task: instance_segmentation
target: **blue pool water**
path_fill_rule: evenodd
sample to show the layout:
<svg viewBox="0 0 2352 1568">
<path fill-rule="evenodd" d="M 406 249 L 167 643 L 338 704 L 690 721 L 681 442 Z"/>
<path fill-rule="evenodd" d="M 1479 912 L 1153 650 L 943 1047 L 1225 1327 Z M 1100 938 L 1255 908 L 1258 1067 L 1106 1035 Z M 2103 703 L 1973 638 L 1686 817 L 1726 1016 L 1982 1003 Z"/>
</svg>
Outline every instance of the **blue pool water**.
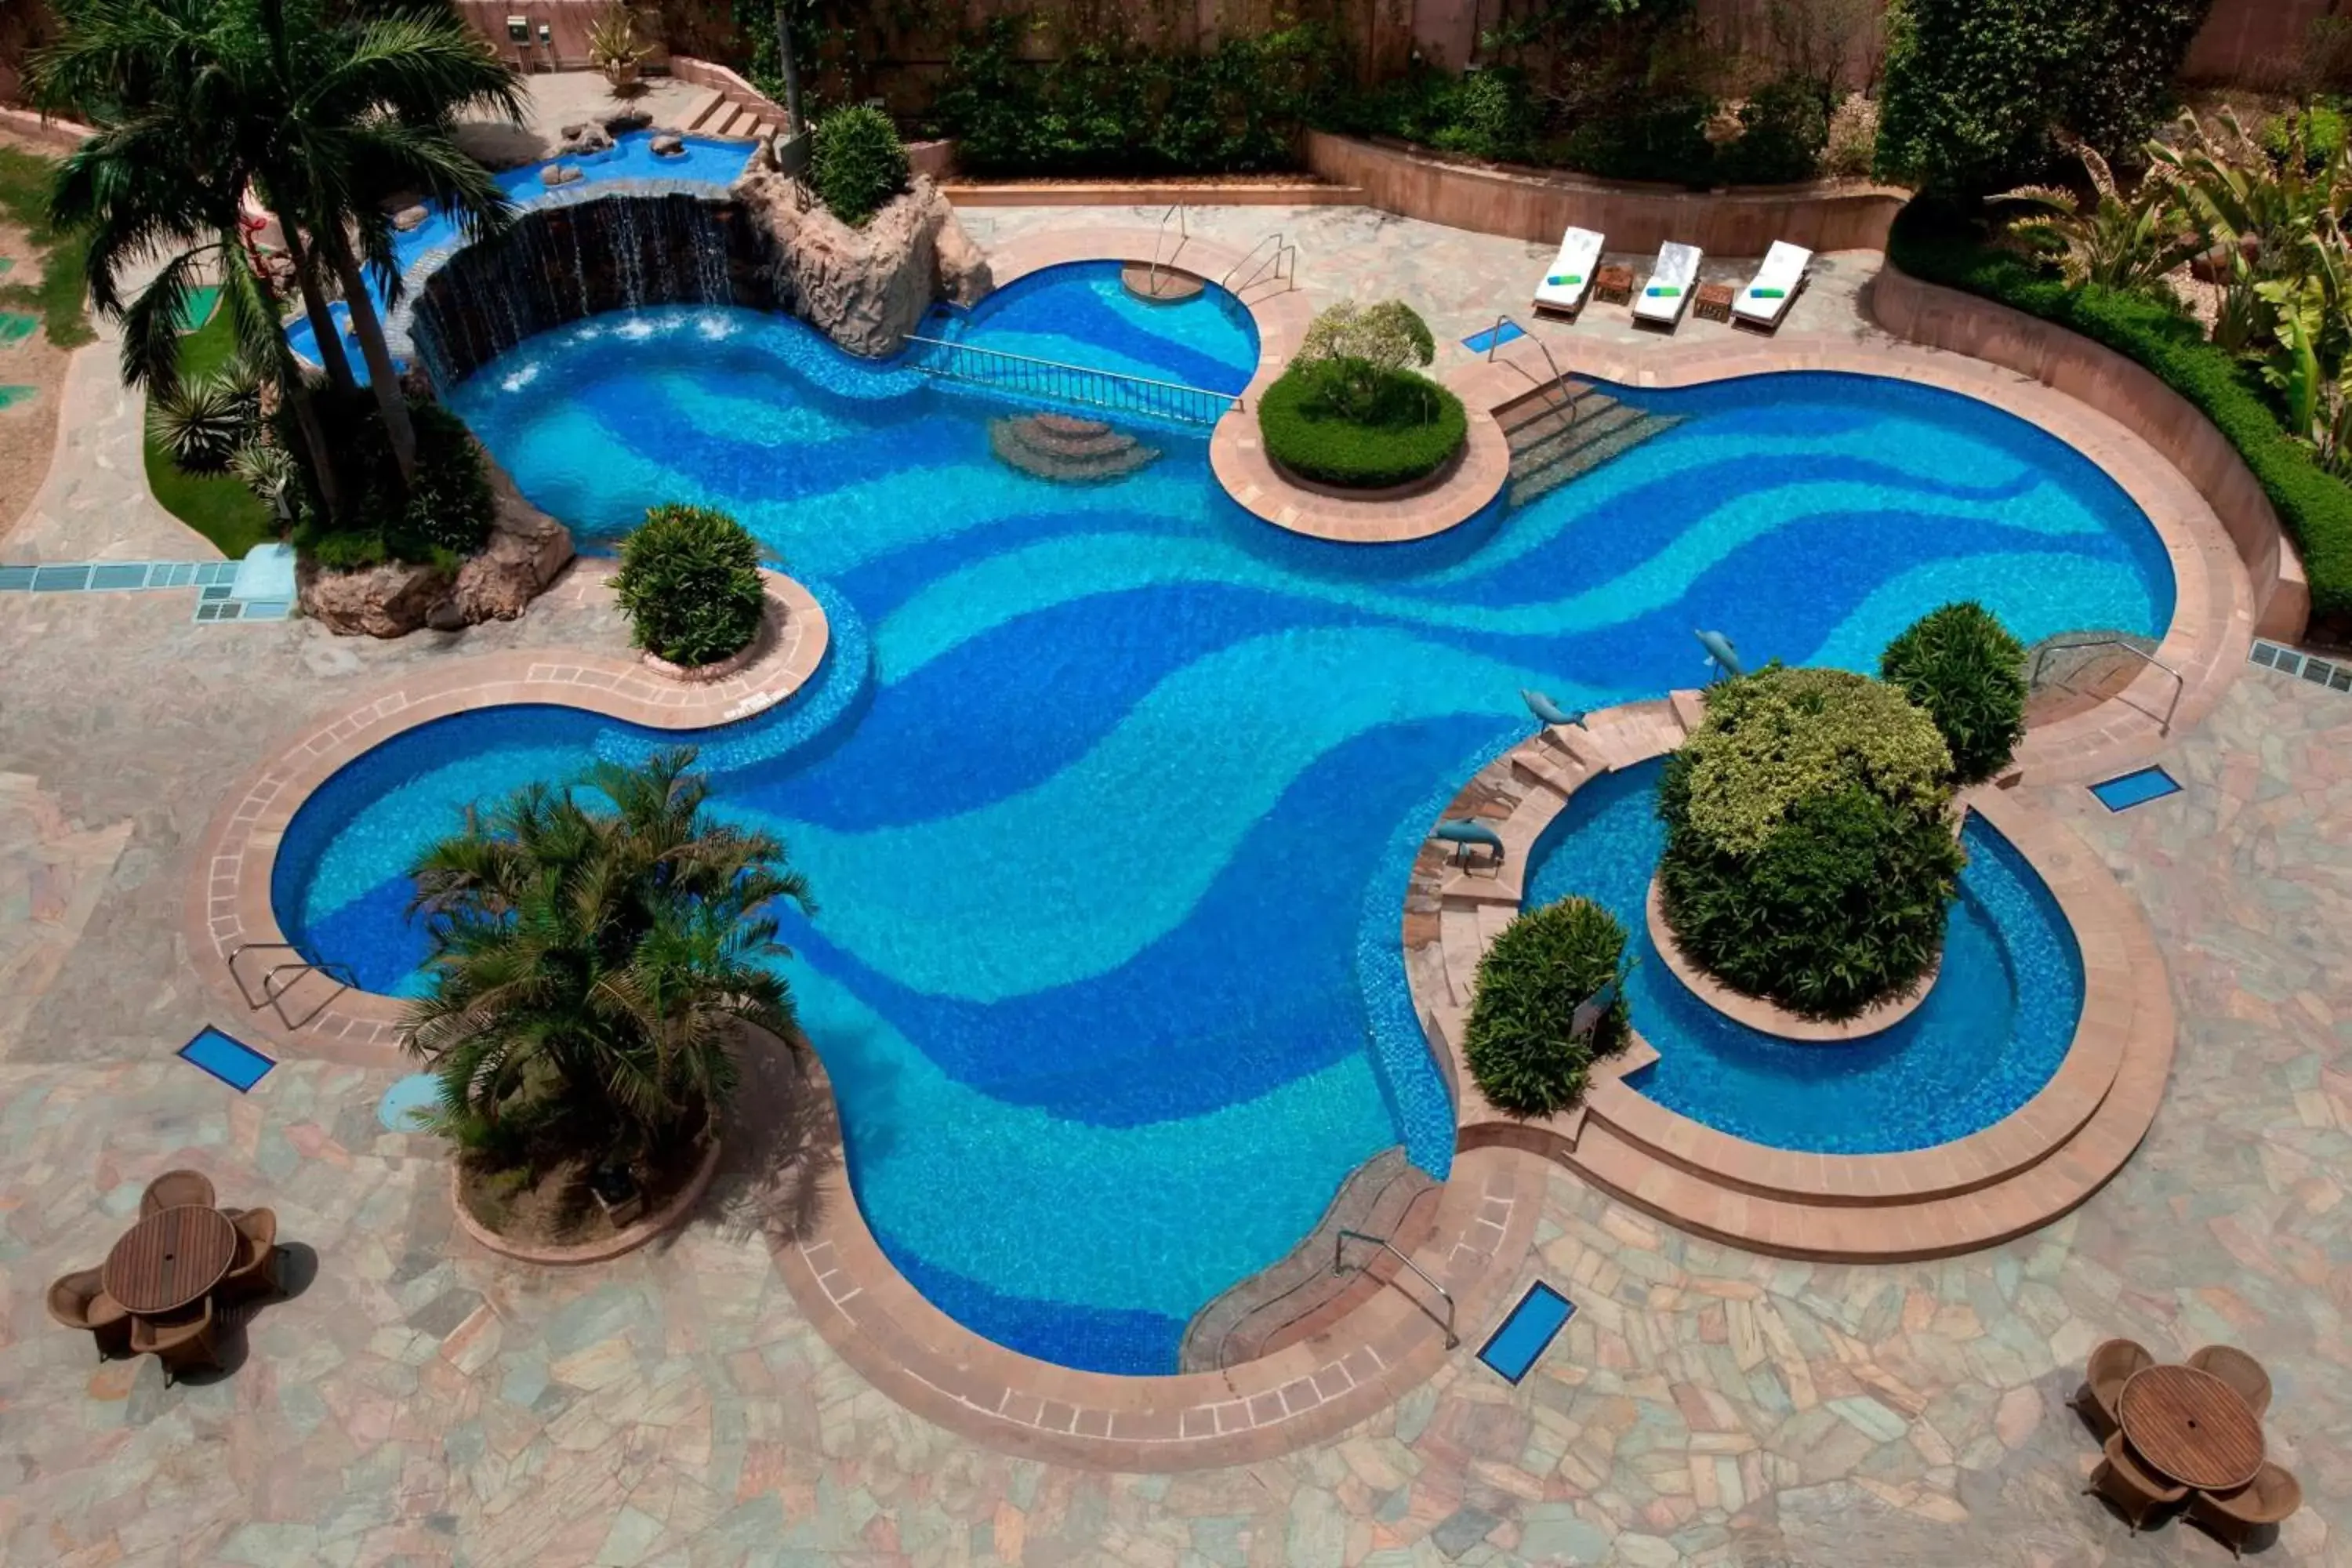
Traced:
<svg viewBox="0 0 2352 1568">
<path fill-rule="evenodd" d="M 1863 1041 L 1837 1045 L 1790 1043 L 1734 1023 L 1698 1000 L 1664 966 L 1648 935 L 1644 901 L 1665 837 L 1654 811 L 1659 763 L 1651 763 L 1586 784 L 1530 853 L 1529 907 L 1576 893 L 1603 904 L 1623 923 L 1639 963 L 1627 989 L 1633 1024 L 1661 1058 L 1627 1081 L 1661 1104 L 1723 1131 L 1777 1147 L 1841 1153 L 1885 1152 L 1929 1147 L 1984 1128 L 2023 1105 L 2052 1077 L 2072 1040 L 2084 999 L 2080 955 L 2071 931 L 2048 891 L 2013 847 L 1974 816 L 1962 832 L 1969 860 L 1948 925 L 1940 974 L 1927 998 L 1906 1019 Z"/>
<path fill-rule="evenodd" d="M 697 181 L 725 187 L 740 175 L 752 150 L 744 142 L 694 136 L 682 137 L 683 153 L 656 159 L 650 151 L 653 132 L 641 130 L 618 136 L 607 153 L 559 160 L 581 169 L 582 178 L 557 189 L 566 194 L 616 180 L 656 178 L 667 181 Z M 425 224 L 394 237 L 394 251 L 404 274 L 428 252 L 456 244 L 461 237 L 457 225 L 438 204 L 434 205 Z M 493 181 L 520 206 L 555 194 L 541 181 L 543 162 L 496 173 Z M 329 310 L 343 337 L 354 379 L 364 385 L 369 375 L 349 325 L 349 308 L 338 300 Z M 306 316 L 291 322 L 286 336 L 294 352 L 308 363 L 318 365 L 317 338 Z M 368 289 L 380 318 L 390 313 L 385 296 L 371 274 Z"/>
<path fill-rule="evenodd" d="M 2159 633 L 2172 614 L 2166 557 L 2127 498 L 2067 448 L 1994 409 L 1912 385 L 1830 375 L 1774 376 L 1666 398 L 1687 422 L 1534 504 L 1417 545 L 1361 550 L 1270 530 L 1223 497 L 1197 437 L 1145 429 L 1160 458 L 1113 485 L 1057 487 L 1000 464 L 986 426 L 1006 410 L 898 367 L 851 362 L 796 323 L 732 310 L 672 310 L 599 318 L 533 340 L 456 388 L 453 401 L 530 497 L 593 538 L 615 535 L 660 500 L 729 508 L 826 603 L 835 639 L 817 682 L 779 710 L 700 735 L 719 814 L 780 833 L 823 906 L 785 931 L 803 1020 L 834 1076 L 860 1208 L 891 1259 L 948 1313 L 1010 1346 L 1074 1366 L 1168 1372 L 1191 1313 L 1297 1243 L 1356 1163 L 1398 1142 L 1436 1172 L 1451 1158 L 1451 1114 L 1403 992 L 1397 912 L 1417 839 L 1465 775 L 1528 732 L 1521 686 L 1577 708 L 1654 694 L 1705 678 L 1692 626 L 1724 628 L 1748 655 L 1864 667 L 1916 616 L 1958 594 L 1980 596 L 2024 638 L 2089 626 Z M 399 736 L 333 778 L 298 815 L 278 858 L 278 912 L 308 952 L 349 963 L 372 989 L 408 989 L 422 946 L 404 918 L 406 865 L 468 803 L 666 739 L 554 708 L 467 714 Z M 1198 353 L 1243 376 L 1255 347 L 1207 315 L 1129 314 L 1087 269 L 1059 269 L 1019 283 L 962 327 L 978 342 L 1085 362 L 1098 331 L 1122 359 L 1163 369 Z"/>
<path fill-rule="evenodd" d="M 1153 303 L 1135 296 L 1122 283 L 1123 263 L 1103 261 L 1070 264 L 1044 270 L 985 299 L 969 311 L 945 311 L 932 335 L 968 340 L 995 351 L 1087 366 L 1233 395 L 1243 391 L 1255 371 L 1258 356 L 1258 337 L 1248 310 L 1232 294 L 1213 285 L 1189 300 Z"/>
</svg>

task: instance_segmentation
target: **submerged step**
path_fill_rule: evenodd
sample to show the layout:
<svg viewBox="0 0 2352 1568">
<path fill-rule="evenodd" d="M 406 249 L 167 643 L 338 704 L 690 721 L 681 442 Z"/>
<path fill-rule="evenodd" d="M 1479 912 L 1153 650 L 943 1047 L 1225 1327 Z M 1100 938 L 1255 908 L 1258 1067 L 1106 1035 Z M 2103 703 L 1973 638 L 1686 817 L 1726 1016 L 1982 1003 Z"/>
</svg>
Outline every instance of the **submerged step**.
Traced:
<svg viewBox="0 0 2352 1568">
<path fill-rule="evenodd" d="M 1682 423 L 1685 416 L 1643 414 L 1567 452 L 1539 468 L 1514 479 L 1510 494 L 1511 505 L 1521 505 L 1537 499 Z"/>
</svg>

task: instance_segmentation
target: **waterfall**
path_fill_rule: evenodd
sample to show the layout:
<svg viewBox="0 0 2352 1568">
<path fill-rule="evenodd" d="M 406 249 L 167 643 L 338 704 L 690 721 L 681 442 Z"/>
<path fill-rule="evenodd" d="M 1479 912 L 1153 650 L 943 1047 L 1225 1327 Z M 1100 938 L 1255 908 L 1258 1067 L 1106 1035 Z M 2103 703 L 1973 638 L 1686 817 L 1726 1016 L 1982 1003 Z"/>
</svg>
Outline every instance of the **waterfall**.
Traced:
<svg viewBox="0 0 2352 1568">
<path fill-rule="evenodd" d="M 427 275 L 411 281 L 416 294 L 410 333 L 435 383 L 447 388 L 535 333 L 602 311 L 667 304 L 765 306 L 766 299 L 738 299 L 729 248 L 737 236 L 717 202 L 693 195 L 616 193 L 525 208 L 500 238 L 459 248 Z"/>
</svg>

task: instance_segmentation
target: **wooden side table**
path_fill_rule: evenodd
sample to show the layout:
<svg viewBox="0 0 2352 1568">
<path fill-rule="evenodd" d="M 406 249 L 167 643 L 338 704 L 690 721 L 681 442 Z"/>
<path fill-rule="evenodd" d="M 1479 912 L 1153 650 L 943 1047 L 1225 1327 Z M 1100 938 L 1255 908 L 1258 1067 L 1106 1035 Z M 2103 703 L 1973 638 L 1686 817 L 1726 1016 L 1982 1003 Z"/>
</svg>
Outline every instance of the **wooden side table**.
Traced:
<svg viewBox="0 0 2352 1568">
<path fill-rule="evenodd" d="M 159 1316 L 172 1313 L 204 1298 L 226 1275 L 237 1255 L 237 1234 L 232 1222 L 215 1209 L 202 1205 L 180 1205 L 147 1216 L 117 1242 L 103 1265 L 100 1282 L 107 1294 L 136 1316 Z"/>
<path fill-rule="evenodd" d="M 1630 304 L 1634 281 L 1633 268 L 1621 264 L 1612 264 L 1600 267 L 1594 274 L 1593 292 L 1596 299 L 1605 303 Z"/>
<path fill-rule="evenodd" d="M 2118 1401 L 2118 1415 L 2125 1439 L 2150 1466 L 2174 1480 L 2202 1490 L 2226 1492 L 2249 1484 L 2260 1471 L 2265 1455 L 2261 1422 L 2233 1389 L 2213 1375 L 2188 1365 L 2160 1365 L 2143 1370 L 2126 1382 Z"/>
<path fill-rule="evenodd" d="M 1728 323 L 1737 290 L 1733 285 L 1723 283 L 1701 283 L 1696 289 L 1693 308 L 1696 317 Z"/>
</svg>

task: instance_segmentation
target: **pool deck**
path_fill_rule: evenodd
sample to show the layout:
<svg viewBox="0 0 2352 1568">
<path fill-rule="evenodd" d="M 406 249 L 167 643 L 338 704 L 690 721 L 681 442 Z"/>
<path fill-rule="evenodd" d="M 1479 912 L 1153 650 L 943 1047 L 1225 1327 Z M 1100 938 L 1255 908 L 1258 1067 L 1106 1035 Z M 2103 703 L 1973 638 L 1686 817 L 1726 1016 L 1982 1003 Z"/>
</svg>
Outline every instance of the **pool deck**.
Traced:
<svg viewBox="0 0 2352 1568">
<path fill-rule="evenodd" d="M 1172 1476 L 1118 1474 L 1008 1453 L 896 1400 L 845 1362 L 777 1253 L 839 1189 L 790 1098 L 754 1099 L 763 1136 L 733 1144 L 704 1215 L 667 1244 L 589 1269 L 551 1273 L 490 1258 L 456 1236 L 438 1145 L 376 1126 L 373 1101 L 402 1068 L 289 1058 L 243 1098 L 170 1055 L 203 1024 L 244 1030 L 193 964 L 180 903 L 207 828 L 242 776 L 362 696 L 467 656 L 624 645 L 614 611 L 598 594 L 563 591 L 521 621 L 378 645 L 335 638 L 306 624 L 197 627 L 180 593 L 0 601 L 0 1245 L 9 1264 L 1 1319 L 0 1561 L 52 1563 L 731 1563 L 769 1562 L 1312 1564 L 2222 1563 L 2226 1552 L 2179 1523 L 2137 1538 L 2077 1489 L 2095 1450 L 2064 1404 L 2095 1341 L 2128 1333 L 2167 1356 L 2222 1340 L 2261 1355 L 2276 1381 L 2271 1452 L 2302 1477 L 2308 1504 L 2257 1561 L 2327 1565 L 2352 1553 L 2352 1205 L 2344 1202 L 2352 1131 L 2352 699 L 2263 670 L 2223 671 L 2198 713 L 2137 743 L 2186 784 L 2183 794 L 2111 816 L 2073 781 L 2027 782 L 2020 795 L 2078 832 L 2155 931 L 2179 1017 L 2179 1054 L 2148 1139 L 2111 1184 L 2044 1231 L 1930 1264 L 1857 1265 L 1776 1260 L 1676 1233 L 1535 1156 L 1498 1150 L 1475 1157 L 1527 1195 L 1528 1237 L 1496 1300 L 1547 1278 L 1580 1307 L 1551 1352 L 1513 1389 L 1471 1358 L 1500 1309 L 1465 1321 L 1465 1344 L 1393 1403 L 1290 1451 Z M 226 1203 L 275 1206 L 300 1289 L 230 1336 L 232 1372 L 166 1390 L 152 1362 L 93 1363 L 87 1342 L 46 1321 L 42 1283 L 101 1256 L 156 1170 L 185 1163 L 211 1172 Z M 1276 227 L 1300 244 L 1309 297 L 1412 298 L 1450 341 L 1486 325 L 1542 258 L 1536 248 L 1349 209 L 1194 212 L 1194 229 L 1238 247 Z M 1871 342 L 1850 304 L 1865 260 L 1832 256 L 1790 325 Z M 7 539 L 9 559 L 99 556 L 108 513 L 77 507 Z M 1104 215 L 993 209 L 966 216 L 982 241 Z M 118 400 L 74 436 L 96 458 L 137 424 Z M 124 478 L 100 466 L 50 476 L 85 497 Z M 1591 313 L 1569 333 L 1614 342 L 1620 330 Z M 1677 343 L 1729 330 L 1686 321 Z"/>
</svg>

